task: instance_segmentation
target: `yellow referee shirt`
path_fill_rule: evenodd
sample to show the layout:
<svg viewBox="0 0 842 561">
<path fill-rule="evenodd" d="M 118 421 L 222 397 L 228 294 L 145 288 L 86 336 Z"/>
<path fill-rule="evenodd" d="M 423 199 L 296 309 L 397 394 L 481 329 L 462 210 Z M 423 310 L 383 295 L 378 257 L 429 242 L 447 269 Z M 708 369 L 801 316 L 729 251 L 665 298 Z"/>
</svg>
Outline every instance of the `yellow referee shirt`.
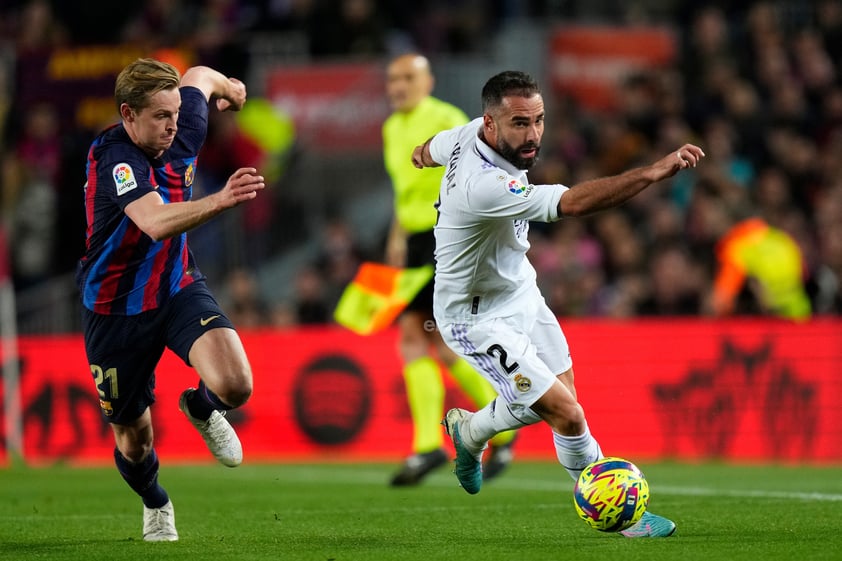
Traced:
<svg viewBox="0 0 842 561">
<path fill-rule="evenodd" d="M 429 95 L 417 105 L 412 111 L 407 113 L 395 112 L 385 121 L 382 130 L 383 136 L 385 168 L 391 179 L 394 191 L 395 214 L 399 224 L 409 235 L 430 230 L 435 226 L 436 216 L 434 205 L 438 197 L 440 182 L 444 171 L 444 167 L 417 169 L 411 163 L 412 150 L 440 131 L 467 123 L 469 119 L 461 109 Z"/>
</svg>

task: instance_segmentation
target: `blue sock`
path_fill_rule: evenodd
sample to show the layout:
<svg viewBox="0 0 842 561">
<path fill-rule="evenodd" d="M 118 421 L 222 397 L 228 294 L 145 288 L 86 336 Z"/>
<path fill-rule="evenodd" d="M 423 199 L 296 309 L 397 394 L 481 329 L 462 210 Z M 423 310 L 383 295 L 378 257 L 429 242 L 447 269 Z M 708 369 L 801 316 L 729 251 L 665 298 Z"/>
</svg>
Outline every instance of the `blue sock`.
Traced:
<svg viewBox="0 0 842 561">
<path fill-rule="evenodd" d="M 233 408 L 223 402 L 210 390 L 206 386 L 203 381 L 200 381 L 198 389 L 190 393 L 186 400 L 187 406 L 191 415 L 195 418 L 206 421 L 214 410 L 229 410 Z"/>
<path fill-rule="evenodd" d="M 159 508 L 165 505 L 169 500 L 167 492 L 158 483 L 159 462 L 154 447 L 147 457 L 140 463 L 129 462 L 115 446 L 114 453 L 115 463 L 122 477 L 128 484 L 142 499 L 144 505 L 149 508 Z"/>
</svg>

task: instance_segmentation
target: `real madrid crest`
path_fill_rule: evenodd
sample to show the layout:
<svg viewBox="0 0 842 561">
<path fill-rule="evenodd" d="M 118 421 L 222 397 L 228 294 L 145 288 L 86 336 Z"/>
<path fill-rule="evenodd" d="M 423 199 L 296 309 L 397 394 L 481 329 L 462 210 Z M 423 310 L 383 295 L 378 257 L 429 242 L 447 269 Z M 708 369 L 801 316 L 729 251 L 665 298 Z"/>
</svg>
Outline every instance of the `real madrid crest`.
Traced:
<svg viewBox="0 0 842 561">
<path fill-rule="evenodd" d="M 524 376 L 520 373 L 518 373 L 513 378 L 515 385 L 518 390 L 522 392 L 528 392 L 531 388 L 531 381 L 528 377 Z"/>
</svg>

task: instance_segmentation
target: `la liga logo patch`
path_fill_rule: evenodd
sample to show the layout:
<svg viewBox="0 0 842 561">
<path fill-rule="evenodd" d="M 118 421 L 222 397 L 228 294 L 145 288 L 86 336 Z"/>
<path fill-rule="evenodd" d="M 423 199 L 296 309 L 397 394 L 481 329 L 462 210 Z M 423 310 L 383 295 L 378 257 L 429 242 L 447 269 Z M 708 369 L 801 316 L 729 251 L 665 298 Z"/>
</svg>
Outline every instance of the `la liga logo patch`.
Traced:
<svg viewBox="0 0 842 561">
<path fill-rule="evenodd" d="M 118 196 L 123 194 L 137 187 L 138 185 L 131 166 L 126 163 L 120 163 L 114 166 L 112 173 L 117 191 Z"/>
<path fill-rule="evenodd" d="M 529 196 L 532 191 L 533 187 L 532 185 L 524 185 L 520 182 L 514 179 L 508 181 L 507 188 L 509 192 L 515 195 L 521 196 L 525 198 Z"/>
</svg>

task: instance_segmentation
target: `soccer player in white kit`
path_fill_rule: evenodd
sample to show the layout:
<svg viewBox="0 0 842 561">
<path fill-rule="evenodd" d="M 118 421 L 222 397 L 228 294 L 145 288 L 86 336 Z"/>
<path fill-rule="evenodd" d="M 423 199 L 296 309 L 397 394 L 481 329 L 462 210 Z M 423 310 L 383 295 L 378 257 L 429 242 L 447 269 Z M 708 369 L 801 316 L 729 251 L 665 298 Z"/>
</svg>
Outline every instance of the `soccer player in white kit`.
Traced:
<svg viewBox="0 0 842 561">
<path fill-rule="evenodd" d="M 510 70 L 491 77 L 482 89 L 482 115 L 468 124 L 438 133 L 413 151 L 412 160 L 417 168 L 446 165 L 437 206 L 434 317 L 446 343 L 494 384 L 499 396 L 474 414 L 459 408 L 448 411 L 443 422 L 456 450 L 456 476 L 467 493 L 478 493 L 482 483 L 482 455 L 490 438 L 502 431 L 520 428 L 543 420 L 551 427 L 558 460 L 575 480 L 587 465 L 603 456 L 598 443 L 589 431 L 583 409 L 577 401 L 571 355 L 564 333 L 537 287 L 535 270 L 527 258 L 529 221 L 553 222 L 565 217 L 580 216 L 618 206 L 652 184 L 675 175 L 681 169 L 695 166 L 705 153 L 698 147 L 689 143 L 652 164 L 609 177 L 590 180 L 573 186 L 529 184 L 526 172 L 537 160 L 546 117 L 540 87 L 528 74 Z M 667 537 L 675 531 L 674 522 L 647 512 L 638 523 L 622 533 L 629 537 Z"/>
</svg>

